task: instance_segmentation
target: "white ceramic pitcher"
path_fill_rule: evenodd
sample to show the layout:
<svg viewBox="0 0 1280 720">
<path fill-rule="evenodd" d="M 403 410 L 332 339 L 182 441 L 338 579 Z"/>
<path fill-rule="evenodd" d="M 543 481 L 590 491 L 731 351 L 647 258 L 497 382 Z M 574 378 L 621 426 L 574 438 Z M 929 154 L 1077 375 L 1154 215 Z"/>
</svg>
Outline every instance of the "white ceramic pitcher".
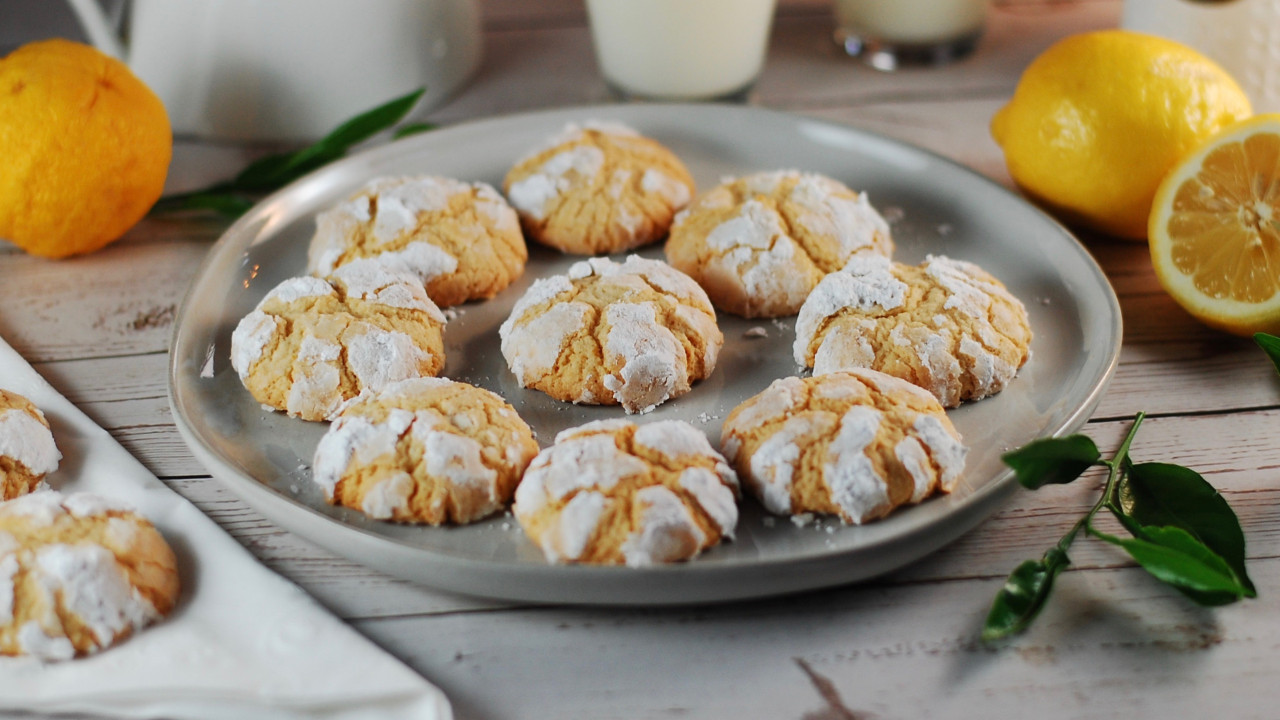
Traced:
<svg viewBox="0 0 1280 720">
<path fill-rule="evenodd" d="M 427 90 L 420 108 L 436 106 L 464 83 L 479 63 L 483 46 L 477 0 L 132 0 L 122 39 L 96 0 L 69 0 L 93 44 L 124 61 L 164 101 L 175 133 L 237 139 L 303 140 L 319 137 L 350 116 L 423 86 Z"/>
</svg>

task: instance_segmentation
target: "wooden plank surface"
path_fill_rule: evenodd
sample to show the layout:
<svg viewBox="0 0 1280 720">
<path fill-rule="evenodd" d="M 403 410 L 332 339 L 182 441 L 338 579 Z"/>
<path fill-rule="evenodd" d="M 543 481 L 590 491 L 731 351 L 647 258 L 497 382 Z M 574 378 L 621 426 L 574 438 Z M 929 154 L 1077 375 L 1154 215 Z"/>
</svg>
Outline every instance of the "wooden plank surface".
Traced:
<svg viewBox="0 0 1280 720">
<path fill-rule="evenodd" d="M 1280 629 L 1273 620 L 1280 574 L 1280 379 L 1252 342 L 1209 331 L 1180 310 L 1158 287 L 1144 246 L 1080 235 L 1113 283 L 1122 306 L 1126 334 L 1118 373 L 1086 429 L 1106 451 L 1117 445 L 1136 411 L 1150 412 L 1134 450 L 1135 457 L 1193 466 L 1223 492 L 1243 520 L 1259 600 L 1203 611 L 1151 580 L 1114 549 L 1096 541 L 1080 541 L 1049 609 L 1031 633 L 993 649 L 975 640 L 990 597 L 1017 562 L 1040 555 L 1089 505 L 1101 482 L 1096 474 L 1068 486 L 1016 493 L 996 515 L 943 551 L 873 582 L 794 597 L 698 608 L 612 610 L 523 606 L 454 596 L 398 580 L 341 559 L 273 525 L 208 477 L 175 432 L 166 397 L 167 348 L 178 303 L 198 265 L 225 225 L 214 221 L 151 217 L 115 246 L 85 258 L 54 262 L 29 257 L 0 241 L 0 334 L 57 387 L 170 485 L 206 512 L 257 556 L 446 690 L 460 718 L 1012 718 L 1266 716 Z M 1117 23 L 1119 0 L 1005 0 L 995 5 L 987 35 L 975 57 L 948 68 L 883 74 L 841 57 L 830 40 L 832 21 L 826 0 L 784 0 L 780 6 L 767 65 L 750 102 L 865 128 L 926 147 L 1011 187 L 1002 157 L 986 130 L 992 114 L 1010 95 L 1022 67 L 1059 36 Z M 486 61 L 472 84 L 430 118 L 444 124 L 532 109 L 613 101 L 595 69 L 582 0 L 486 0 Z M 264 149 L 183 141 L 177 146 L 169 189 L 188 189 L 228 175 Z"/>
</svg>

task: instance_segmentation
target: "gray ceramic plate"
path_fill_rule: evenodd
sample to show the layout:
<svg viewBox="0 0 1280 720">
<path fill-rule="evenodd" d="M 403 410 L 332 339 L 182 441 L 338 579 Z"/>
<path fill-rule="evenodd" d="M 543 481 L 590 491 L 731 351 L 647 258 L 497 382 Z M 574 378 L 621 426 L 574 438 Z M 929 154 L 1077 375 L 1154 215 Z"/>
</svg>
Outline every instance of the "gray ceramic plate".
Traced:
<svg viewBox="0 0 1280 720">
<path fill-rule="evenodd" d="M 316 543 L 376 569 L 446 590 L 512 600 L 601 604 L 676 604 L 757 597 L 847 583 L 895 569 L 947 544 L 991 513 L 1015 485 L 999 454 L 1030 440 L 1072 431 L 1086 421 L 1114 371 L 1121 341 L 1121 316 L 1115 295 L 1097 264 L 1068 232 L 1019 198 L 971 171 L 919 149 L 852 128 L 758 109 L 711 105 L 626 105 L 561 110 L 478 121 L 416 136 L 334 163 L 269 197 L 230 228 L 209 253 L 181 309 L 171 350 L 170 394 L 177 426 L 208 470 L 269 519 Z M 830 175 L 870 194 L 872 202 L 893 220 L 898 260 L 915 263 L 934 252 L 976 262 L 1004 281 L 1027 305 L 1035 335 L 1032 359 L 1002 394 L 951 413 L 971 449 L 965 477 L 956 491 L 860 528 L 825 519 L 802 526 L 767 517 L 747 499 L 736 538 L 687 563 L 646 569 L 548 565 L 509 515 L 458 528 L 411 527 L 371 521 L 358 513 L 327 505 L 309 479 L 310 458 L 326 426 L 266 412 L 245 392 L 229 363 L 229 336 L 236 323 L 279 281 L 302 273 L 314 215 L 378 174 L 429 173 L 499 184 L 515 159 L 568 122 L 591 119 L 620 120 L 665 143 L 687 163 L 701 189 L 710 188 L 724 175 L 792 167 Z M 623 415 L 619 408 L 566 405 L 517 386 L 498 351 L 497 328 L 519 296 L 535 278 L 563 272 L 574 259 L 534 247 L 524 278 L 491 301 L 464 305 L 446 328 L 446 376 L 492 389 L 512 402 L 546 446 L 558 430 L 588 421 Z M 727 340 L 714 375 L 687 394 L 636 420 L 685 419 L 718 443 L 721 421 L 734 406 L 776 379 L 799 372 L 791 359 L 792 321 L 746 321 L 723 314 L 719 320 Z M 757 325 L 768 333 L 763 339 L 744 336 Z"/>
</svg>

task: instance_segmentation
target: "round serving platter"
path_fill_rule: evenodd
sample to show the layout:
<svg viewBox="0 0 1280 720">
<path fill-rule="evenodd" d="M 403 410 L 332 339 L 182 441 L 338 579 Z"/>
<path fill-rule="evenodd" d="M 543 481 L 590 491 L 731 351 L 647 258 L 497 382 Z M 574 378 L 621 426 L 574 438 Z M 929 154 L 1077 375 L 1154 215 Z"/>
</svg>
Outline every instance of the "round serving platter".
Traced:
<svg viewBox="0 0 1280 720">
<path fill-rule="evenodd" d="M 854 128 L 767 110 L 721 105 L 616 105 L 556 110 L 475 121 L 399 140 L 333 163 L 271 195 L 230 227 L 205 259 L 180 310 L 171 348 L 170 397 L 176 424 L 198 459 L 245 502 L 281 526 L 346 557 L 388 573 L 445 590 L 506 600 L 612 605 L 684 604 L 760 597 L 853 582 L 895 569 L 946 545 L 989 515 L 1016 485 L 999 455 L 1030 440 L 1071 432 L 1086 422 L 1115 370 L 1122 337 L 1119 305 L 1105 275 L 1075 238 L 1052 219 L 995 183 L 930 152 Z M 328 504 L 309 478 L 312 453 L 327 424 L 306 422 L 265 410 L 246 393 L 230 363 L 229 337 L 237 322 L 279 281 L 303 273 L 315 215 L 374 177 L 395 174 L 436 174 L 499 186 L 512 162 L 569 122 L 618 120 L 663 143 L 684 160 L 702 190 L 729 175 L 788 168 L 824 173 L 864 192 L 892 222 L 897 260 L 914 263 L 933 253 L 976 262 L 1002 280 L 1027 306 L 1033 331 L 1032 358 L 1003 393 L 949 413 L 970 449 L 964 477 L 955 491 L 864 526 L 846 526 L 831 518 L 799 523 L 766 515 L 751 499 L 744 499 L 736 537 L 687 563 L 642 568 L 550 565 L 508 514 L 463 527 L 423 527 L 380 522 Z M 578 259 L 532 246 L 524 276 L 492 300 L 457 307 L 445 331 L 447 361 L 442 375 L 491 389 L 509 400 L 547 447 L 559 430 L 599 419 L 625 416 L 620 408 L 562 404 L 516 384 L 499 351 L 497 329 L 524 290 L 537 278 L 564 272 Z M 715 373 L 687 394 L 633 420 L 685 419 L 718 446 L 720 426 L 730 409 L 777 378 L 802 373 L 791 358 L 794 318 L 752 322 L 722 313 L 718 319 L 726 340 Z M 660 247 L 640 253 L 661 258 Z"/>
</svg>

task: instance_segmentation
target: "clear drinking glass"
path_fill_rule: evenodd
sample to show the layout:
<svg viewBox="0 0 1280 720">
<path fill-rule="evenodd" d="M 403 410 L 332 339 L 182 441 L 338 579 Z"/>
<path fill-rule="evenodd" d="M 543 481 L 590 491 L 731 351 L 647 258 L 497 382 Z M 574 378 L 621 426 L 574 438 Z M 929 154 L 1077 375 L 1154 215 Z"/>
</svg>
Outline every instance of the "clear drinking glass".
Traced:
<svg viewBox="0 0 1280 720">
<path fill-rule="evenodd" d="M 837 23 L 836 40 L 849 55 L 857 57 L 877 69 L 891 71 L 903 66 L 944 64 L 966 56 L 974 50 L 985 26 L 988 0 L 834 0 Z"/>
<path fill-rule="evenodd" d="M 594 46 L 603 76 L 612 88 L 624 96 L 651 99 L 693 100 L 726 99 L 744 96 L 758 77 L 765 58 L 776 0 L 587 0 L 587 5 Z"/>
</svg>

